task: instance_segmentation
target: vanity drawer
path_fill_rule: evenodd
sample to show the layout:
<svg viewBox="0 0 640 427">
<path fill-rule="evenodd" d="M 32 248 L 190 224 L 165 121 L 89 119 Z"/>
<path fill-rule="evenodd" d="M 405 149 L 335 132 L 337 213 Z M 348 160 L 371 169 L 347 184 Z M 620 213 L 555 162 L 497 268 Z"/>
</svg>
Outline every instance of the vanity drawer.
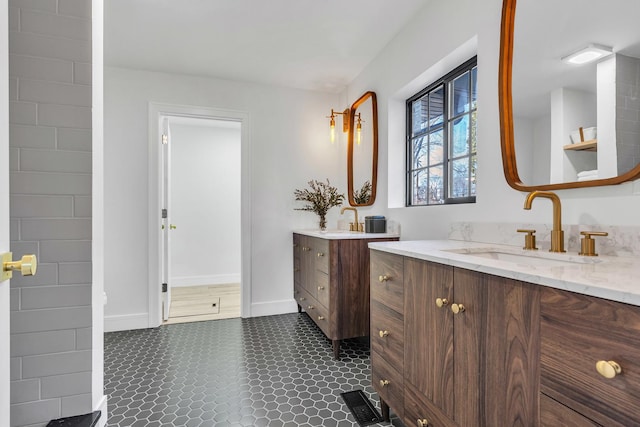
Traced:
<svg viewBox="0 0 640 427">
<path fill-rule="evenodd" d="M 402 314 L 392 310 L 384 304 L 377 301 L 371 301 L 371 349 L 383 357 L 402 374 L 404 362 L 404 327 Z"/>
<path fill-rule="evenodd" d="M 640 425 L 640 412 L 637 408 L 640 396 L 640 308 L 620 303 L 545 287 L 542 292 L 541 307 L 541 388 L 543 392 L 556 400 L 602 425 L 613 426 L 623 426 Z M 622 372 L 610 380 L 599 374 L 596 368 L 597 361 L 613 361 L 620 365 Z"/>
<path fill-rule="evenodd" d="M 315 276 L 316 278 L 315 285 L 316 283 L 317 296 L 318 302 L 328 308 L 329 306 L 329 299 L 330 293 L 329 278 L 328 274 L 320 272 L 316 272 Z"/>
<path fill-rule="evenodd" d="M 331 325 L 330 320 L 329 313 L 328 309 L 323 306 L 316 301 L 311 301 L 313 302 L 304 307 L 306 312 L 309 316 L 320 328 L 326 336 L 330 339 L 334 339 L 331 332 Z"/>
<path fill-rule="evenodd" d="M 325 239 L 312 238 L 312 254 L 315 258 L 315 266 L 316 270 L 320 271 L 327 274 L 329 273 L 330 254 L 329 241 Z"/>
<path fill-rule="evenodd" d="M 374 388 L 382 399 L 388 404 L 399 417 L 403 417 L 404 407 L 404 383 L 402 374 L 395 370 L 392 365 L 385 358 L 374 351 L 371 352 L 372 380 Z"/>
<path fill-rule="evenodd" d="M 404 263 L 402 256 L 373 250 L 370 253 L 370 285 L 371 301 L 377 301 L 386 305 L 397 312 L 403 312 L 404 303 L 403 274 Z"/>
<path fill-rule="evenodd" d="M 598 425 L 587 418 L 543 394 L 540 394 L 540 427 L 598 427 Z"/>
</svg>

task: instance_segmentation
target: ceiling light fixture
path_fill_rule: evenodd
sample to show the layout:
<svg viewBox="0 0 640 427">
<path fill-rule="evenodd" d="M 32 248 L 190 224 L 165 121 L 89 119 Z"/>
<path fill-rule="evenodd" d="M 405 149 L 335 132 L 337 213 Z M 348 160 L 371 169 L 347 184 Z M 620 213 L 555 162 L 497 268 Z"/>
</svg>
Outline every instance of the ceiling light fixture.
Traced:
<svg viewBox="0 0 640 427">
<path fill-rule="evenodd" d="M 609 55 L 613 53 L 613 49 L 607 46 L 596 44 L 589 44 L 589 45 L 560 59 L 564 62 L 577 65 L 581 65 L 597 60 L 601 58 Z"/>
<path fill-rule="evenodd" d="M 348 120 L 350 109 L 348 108 L 341 112 L 337 112 L 332 109 L 331 111 L 331 115 L 325 117 L 330 118 L 330 140 L 332 144 L 335 142 L 335 118 L 338 114 L 343 116 L 343 132 L 346 133 L 349 129 L 349 125 Z"/>
</svg>

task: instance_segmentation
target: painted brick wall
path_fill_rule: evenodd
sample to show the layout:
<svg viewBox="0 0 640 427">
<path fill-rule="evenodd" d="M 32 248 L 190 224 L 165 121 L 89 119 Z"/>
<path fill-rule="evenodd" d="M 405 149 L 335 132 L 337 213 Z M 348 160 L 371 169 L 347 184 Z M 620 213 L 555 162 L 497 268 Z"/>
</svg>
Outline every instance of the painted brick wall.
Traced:
<svg viewBox="0 0 640 427">
<path fill-rule="evenodd" d="M 11 207 L 11 246 L 15 258 L 31 252 L 37 254 L 39 263 L 37 276 L 26 278 L 14 275 L 11 285 L 11 426 L 44 426 L 50 419 L 91 412 L 91 4 L 90 0 L 9 0 L 9 44 Z"/>
</svg>

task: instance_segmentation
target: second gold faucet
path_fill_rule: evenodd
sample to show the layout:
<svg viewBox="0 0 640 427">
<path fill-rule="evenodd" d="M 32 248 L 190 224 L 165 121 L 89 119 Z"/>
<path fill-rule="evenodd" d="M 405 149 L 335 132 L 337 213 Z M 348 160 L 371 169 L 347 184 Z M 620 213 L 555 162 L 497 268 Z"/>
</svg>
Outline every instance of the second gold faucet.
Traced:
<svg viewBox="0 0 640 427">
<path fill-rule="evenodd" d="M 539 197 L 547 198 L 551 200 L 553 205 L 553 228 L 551 234 L 551 247 L 550 252 L 566 252 L 564 249 L 564 233 L 561 224 L 561 203 L 559 198 L 555 193 L 547 191 L 533 191 L 526 196 L 524 207 L 525 210 L 530 210 L 534 198 Z"/>
<path fill-rule="evenodd" d="M 354 207 L 343 207 L 340 213 L 343 214 L 347 210 L 351 210 L 354 212 L 355 216 L 355 222 L 351 223 L 350 224 L 350 231 L 363 232 L 364 228 L 363 224 L 360 224 L 358 220 L 358 213 L 356 208 Z"/>
</svg>

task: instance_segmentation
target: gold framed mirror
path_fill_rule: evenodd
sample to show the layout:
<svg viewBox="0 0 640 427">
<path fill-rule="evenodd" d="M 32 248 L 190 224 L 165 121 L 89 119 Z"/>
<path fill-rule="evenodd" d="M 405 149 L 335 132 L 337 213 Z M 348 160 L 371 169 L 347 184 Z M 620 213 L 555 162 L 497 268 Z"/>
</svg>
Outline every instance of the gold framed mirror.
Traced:
<svg viewBox="0 0 640 427">
<path fill-rule="evenodd" d="M 375 202 L 377 185 L 378 145 L 378 119 L 376 94 L 369 90 L 353 103 L 349 111 L 348 151 L 347 158 L 348 198 L 350 206 L 370 206 Z"/>
<path fill-rule="evenodd" d="M 640 177 L 640 160 L 634 154 L 640 151 L 640 122 L 630 125 L 639 132 L 622 141 L 620 132 L 626 132 L 628 128 L 621 128 L 618 119 L 626 114 L 620 111 L 620 90 L 615 86 L 607 92 L 602 92 L 608 69 L 620 69 L 628 57 L 638 62 L 636 69 L 640 71 L 640 31 L 634 21 L 640 12 L 640 3 L 636 0 L 619 0 L 588 2 L 581 0 L 564 0 L 560 2 L 548 0 L 517 0 L 518 6 L 516 19 L 516 0 L 503 0 L 499 69 L 499 109 L 503 166 L 506 180 L 513 189 L 522 191 L 566 189 L 620 184 Z M 612 54 L 595 63 L 580 67 L 565 62 L 568 56 L 582 47 L 595 43 L 610 46 Z M 592 126 L 597 135 L 591 141 L 590 152 L 578 150 L 586 146 L 583 130 Z M 546 151 L 537 164 L 547 163 L 548 174 L 535 165 L 533 158 L 540 155 L 541 151 Z M 535 116 L 534 109 L 545 104 L 550 108 L 548 112 Z M 640 89 L 637 85 L 630 90 L 637 94 Z M 630 164 L 621 165 L 630 158 L 636 159 Z M 613 74 L 613 80 L 620 79 L 620 75 Z M 590 88 L 585 86 L 587 80 L 591 82 Z M 606 64 L 614 60 L 613 66 Z"/>
</svg>

